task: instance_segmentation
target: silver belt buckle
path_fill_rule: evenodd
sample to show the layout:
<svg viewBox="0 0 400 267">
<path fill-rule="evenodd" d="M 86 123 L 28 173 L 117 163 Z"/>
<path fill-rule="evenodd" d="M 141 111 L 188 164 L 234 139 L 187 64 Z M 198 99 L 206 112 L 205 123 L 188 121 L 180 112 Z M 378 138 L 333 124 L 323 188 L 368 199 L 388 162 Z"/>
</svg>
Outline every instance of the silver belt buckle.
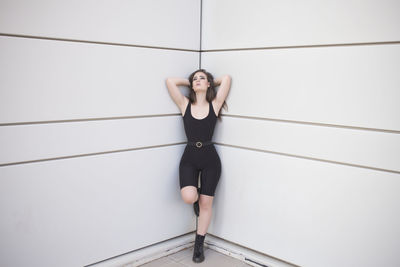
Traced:
<svg viewBox="0 0 400 267">
<path fill-rule="evenodd" d="M 199 142 L 195 142 L 197 143 L 195 144 L 197 148 L 201 148 L 203 144 L 201 143 L 203 142 L 197 141 Z"/>
</svg>

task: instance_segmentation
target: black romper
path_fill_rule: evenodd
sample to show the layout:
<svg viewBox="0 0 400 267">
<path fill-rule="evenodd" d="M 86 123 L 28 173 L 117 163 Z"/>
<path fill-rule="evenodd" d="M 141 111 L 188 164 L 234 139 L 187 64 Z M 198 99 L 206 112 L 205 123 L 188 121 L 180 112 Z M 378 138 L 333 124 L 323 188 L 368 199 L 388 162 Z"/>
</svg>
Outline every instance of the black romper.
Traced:
<svg viewBox="0 0 400 267">
<path fill-rule="evenodd" d="M 180 162 L 179 169 L 180 187 L 181 189 L 186 186 L 193 186 L 198 187 L 198 175 L 201 170 L 200 194 L 214 196 L 215 191 L 221 174 L 221 162 L 213 143 L 199 148 L 192 145 L 186 145 L 185 149 Z M 188 142 L 202 142 L 211 141 L 217 119 L 212 103 L 209 101 L 209 111 L 208 116 L 200 120 L 193 117 L 191 113 L 191 103 L 189 102 L 183 117 L 184 127 Z"/>
</svg>

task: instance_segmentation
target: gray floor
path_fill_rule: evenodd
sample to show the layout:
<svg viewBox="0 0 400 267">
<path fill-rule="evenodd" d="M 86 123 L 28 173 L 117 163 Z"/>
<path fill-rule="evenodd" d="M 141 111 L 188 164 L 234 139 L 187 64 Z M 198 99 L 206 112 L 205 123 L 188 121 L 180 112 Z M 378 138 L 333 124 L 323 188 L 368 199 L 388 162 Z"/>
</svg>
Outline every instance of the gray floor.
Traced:
<svg viewBox="0 0 400 267">
<path fill-rule="evenodd" d="M 196 263 L 192 261 L 193 251 L 193 247 L 189 248 L 185 249 L 178 252 L 150 262 L 140 266 L 143 267 L 185 267 L 195 266 L 222 267 L 246 267 L 251 266 L 237 259 L 227 256 L 216 251 L 208 248 L 204 246 L 204 250 L 205 260 L 201 263 Z"/>
</svg>

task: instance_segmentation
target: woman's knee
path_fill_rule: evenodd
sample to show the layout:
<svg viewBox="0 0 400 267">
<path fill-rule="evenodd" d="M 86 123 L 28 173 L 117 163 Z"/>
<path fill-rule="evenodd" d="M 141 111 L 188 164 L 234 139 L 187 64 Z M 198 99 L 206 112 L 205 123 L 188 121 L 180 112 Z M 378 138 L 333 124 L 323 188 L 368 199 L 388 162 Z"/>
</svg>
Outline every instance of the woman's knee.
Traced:
<svg viewBox="0 0 400 267">
<path fill-rule="evenodd" d="M 200 209 L 206 210 L 210 210 L 212 209 L 212 205 L 214 197 L 212 196 L 204 195 L 200 195 L 199 203 Z"/>
<path fill-rule="evenodd" d="M 182 200 L 183 199 L 185 203 L 190 204 L 192 204 L 197 201 L 198 197 L 197 189 L 193 186 L 187 186 L 181 189 Z"/>
</svg>

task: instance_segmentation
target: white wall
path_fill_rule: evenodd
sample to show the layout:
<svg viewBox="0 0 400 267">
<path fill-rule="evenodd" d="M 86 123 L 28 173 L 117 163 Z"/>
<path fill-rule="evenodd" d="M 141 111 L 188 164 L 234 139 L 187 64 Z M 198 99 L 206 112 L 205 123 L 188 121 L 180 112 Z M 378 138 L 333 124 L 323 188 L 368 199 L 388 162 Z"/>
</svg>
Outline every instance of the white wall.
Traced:
<svg viewBox="0 0 400 267">
<path fill-rule="evenodd" d="M 400 77 L 398 73 L 400 66 L 400 5 L 398 1 L 267 1 L 203 1 L 202 66 L 217 76 L 226 73 L 232 76 L 232 90 L 227 100 L 229 109 L 216 129 L 215 137 L 222 162 L 222 176 L 216 192 L 214 216 L 209 230 L 211 234 L 300 266 L 399 266 L 400 229 L 400 197 L 397 190 L 400 185 Z"/>
<path fill-rule="evenodd" d="M 81 266 L 90 264 L 193 231 L 196 227 L 192 209 L 180 199 L 178 177 L 179 158 L 183 150 L 184 133 L 179 110 L 169 98 L 164 79 L 169 76 L 188 76 L 199 64 L 200 1 L 196 0 L 142 1 L 10 1 L 0 0 L 0 214 L 0 266 Z"/>
<path fill-rule="evenodd" d="M 185 138 L 178 109 L 169 98 L 164 81 L 167 76 L 186 76 L 199 65 L 200 4 L 199 0 L 139 1 L 12 1 L 0 0 L 0 214 L 0 266 L 80 266 L 90 264 L 190 232 L 195 229 L 192 209 L 179 198 L 178 166 Z M 202 66 L 217 76 L 227 73 L 233 77 L 232 88 L 228 101 L 229 110 L 217 126 L 215 136 L 222 162 L 222 176 L 217 190 L 209 233 L 283 260 L 303 266 L 399 266 L 400 262 L 397 250 L 400 244 L 398 187 L 400 182 L 399 66 L 400 59 L 398 1 L 281 1 L 255 1 L 202 0 Z"/>
</svg>

